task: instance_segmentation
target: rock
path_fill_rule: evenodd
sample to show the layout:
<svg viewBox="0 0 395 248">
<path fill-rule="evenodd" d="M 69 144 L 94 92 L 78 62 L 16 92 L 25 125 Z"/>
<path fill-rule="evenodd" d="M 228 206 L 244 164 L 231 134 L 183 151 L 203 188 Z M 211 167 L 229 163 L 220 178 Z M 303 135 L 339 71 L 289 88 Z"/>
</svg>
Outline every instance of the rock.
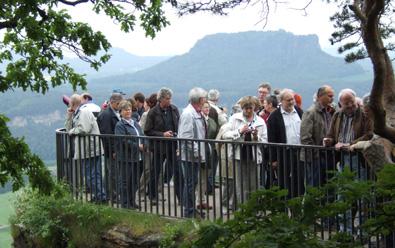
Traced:
<svg viewBox="0 0 395 248">
<path fill-rule="evenodd" d="M 131 228 L 124 226 L 115 226 L 104 234 L 102 237 L 102 239 L 104 242 L 102 247 L 108 248 L 119 247 L 125 247 L 148 248 L 159 247 L 162 236 L 161 234 L 149 234 L 141 236 L 137 236 L 133 234 Z"/>
<path fill-rule="evenodd" d="M 361 150 L 366 160 L 375 173 L 380 170 L 385 164 L 394 163 L 392 160 L 392 157 L 394 149 L 394 145 L 389 140 L 376 135 L 372 139 L 368 141 L 362 141 L 355 143 L 357 144 L 352 145 L 352 149 Z"/>
</svg>

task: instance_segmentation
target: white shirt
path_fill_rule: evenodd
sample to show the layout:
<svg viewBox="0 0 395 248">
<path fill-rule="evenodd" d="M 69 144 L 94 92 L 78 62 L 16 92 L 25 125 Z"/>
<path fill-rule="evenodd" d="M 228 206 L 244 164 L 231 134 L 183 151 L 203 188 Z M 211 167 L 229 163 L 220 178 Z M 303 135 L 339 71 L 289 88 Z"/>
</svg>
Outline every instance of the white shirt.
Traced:
<svg viewBox="0 0 395 248">
<path fill-rule="evenodd" d="M 284 121 L 286 134 L 287 142 L 287 144 L 300 144 L 300 130 L 301 120 L 295 108 L 289 113 L 287 112 L 281 107 L 281 113 Z"/>
</svg>

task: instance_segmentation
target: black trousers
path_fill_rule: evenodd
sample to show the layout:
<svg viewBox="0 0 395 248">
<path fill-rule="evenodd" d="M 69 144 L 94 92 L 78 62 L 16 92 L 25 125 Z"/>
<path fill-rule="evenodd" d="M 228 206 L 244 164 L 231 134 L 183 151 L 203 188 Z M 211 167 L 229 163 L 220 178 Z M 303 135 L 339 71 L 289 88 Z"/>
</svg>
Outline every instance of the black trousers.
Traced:
<svg viewBox="0 0 395 248">
<path fill-rule="evenodd" d="M 304 182 L 304 176 L 305 172 L 303 163 L 300 162 L 297 155 L 299 151 L 292 149 L 284 148 L 284 151 L 280 152 L 278 167 L 277 172 L 278 170 L 277 176 L 278 184 L 281 188 L 288 189 L 288 194 L 289 198 L 291 198 L 303 195 L 305 191 Z"/>
<path fill-rule="evenodd" d="M 119 163 L 118 174 L 119 181 L 118 182 L 118 190 L 122 207 L 127 207 L 136 208 L 137 206 L 135 199 L 136 194 L 138 187 L 140 177 L 142 173 L 143 167 L 143 160 L 136 162 L 126 162 L 122 161 Z"/>
<path fill-rule="evenodd" d="M 177 198 L 180 200 L 182 196 L 182 176 L 181 167 L 177 160 L 176 152 L 177 148 L 177 141 L 167 141 L 159 140 L 152 144 L 151 150 L 153 156 L 151 160 L 150 178 L 148 191 L 150 199 L 158 199 L 159 177 L 161 171 L 162 171 L 163 164 L 166 160 L 166 169 L 163 174 L 164 182 L 169 182 L 174 175 L 174 187 Z"/>
</svg>

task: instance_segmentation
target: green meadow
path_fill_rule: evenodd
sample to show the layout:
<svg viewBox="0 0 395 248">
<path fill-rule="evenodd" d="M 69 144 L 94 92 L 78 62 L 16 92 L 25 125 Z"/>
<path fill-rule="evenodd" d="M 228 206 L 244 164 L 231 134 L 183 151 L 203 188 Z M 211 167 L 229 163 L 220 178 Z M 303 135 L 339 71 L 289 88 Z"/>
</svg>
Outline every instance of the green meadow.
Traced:
<svg viewBox="0 0 395 248">
<path fill-rule="evenodd" d="M 14 213 L 13 205 L 13 201 L 15 198 L 15 193 L 11 192 L 7 192 L 7 193 L 0 194 L 0 247 L 5 248 L 11 247 L 12 240 L 8 221 L 9 217 Z"/>
</svg>

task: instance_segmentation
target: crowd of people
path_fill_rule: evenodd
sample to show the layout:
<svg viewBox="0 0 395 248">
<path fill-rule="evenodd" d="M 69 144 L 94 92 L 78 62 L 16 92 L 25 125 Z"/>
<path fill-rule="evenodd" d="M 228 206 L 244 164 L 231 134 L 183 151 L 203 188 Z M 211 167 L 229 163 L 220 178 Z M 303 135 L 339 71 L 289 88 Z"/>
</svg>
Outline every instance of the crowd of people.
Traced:
<svg viewBox="0 0 395 248">
<path fill-rule="evenodd" d="M 183 208 L 183 217 L 196 217 L 198 210 L 212 208 L 202 195 L 196 193 L 199 180 L 203 188 L 198 190 L 209 196 L 215 189 L 215 179 L 219 174 L 226 175 L 226 183 L 222 188 L 222 202 L 233 209 L 237 208 L 235 202 L 243 202 L 249 198 L 251 192 L 261 186 L 268 187 L 269 182 L 276 182 L 279 186 L 291 185 L 289 192 L 290 198 L 304 193 L 304 185 L 318 186 L 326 182 L 328 170 L 333 170 L 336 163 L 323 154 L 324 150 L 311 153 L 304 152 L 296 153 L 286 149 L 256 147 L 242 144 L 260 144 L 277 143 L 291 145 L 310 145 L 326 147 L 334 147 L 338 150 L 350 150 L 357 141 L 370 139 L 373 135 L 372 123 L 369 117 L 369 96 L 365 96 L 360 102 L 354 90 L 344 89 L 338 93 L 338 103 L 334 102 L 335 93 L 330 85 L 322 85 L 316 92 L 313 105 L 306 110 L 302 110 L 300 95 L 290 89 L 272 90 L 270 83 L 262 83 L 257 88 L 257 96 L 244 96 L 235 103 L 230 112 L 219 105 L 220 92 L 215 89 L 206 90 L 197 87 L 190 90 L 188 97 L 188 105 L 184 107 L 182 112 L 172 103 L 173 91 L 165 87 L 146 98 L 141 92 L 128 99 L 122 92 L 114 92 L 107 103 L 100 108 L 92 102 L 93 98 L 89 93 L 75 94 L 65 101 L 70 106 L 67 110 L 66 129 L 71 136 L 79 134 L 85 135 L 82 140 L 74 140 L 70 149 L 73 158 L 82 162 L 86 179 L 86 185 L 91 187 L 92 199 L 103 201 L 120 196 L 122 205 L 134 208 L 139 208 L 135 198 L 137 193 L 147 195 L 151 204 L 158 204 L 160 185 L 173 183 L 175 196 Z M 348 165 L 357 166 L 356 157 L 350 153 L 343 161 L 339 168 Z M 235 141 L 236 145 L 224 145 L 207 142 L 207 140 L 228 141 Z M 105 162 L 104 169 L 109 177 L 104 180 L 101 167 L 103 157 Z M 110 135 L 120 135 L 134 137 L 133 139 L 114 138 Z M 304 171 L 300 173 L 301 163 Z M 263 180 L 251 180 L 258 177 Z"/>
</svg>

